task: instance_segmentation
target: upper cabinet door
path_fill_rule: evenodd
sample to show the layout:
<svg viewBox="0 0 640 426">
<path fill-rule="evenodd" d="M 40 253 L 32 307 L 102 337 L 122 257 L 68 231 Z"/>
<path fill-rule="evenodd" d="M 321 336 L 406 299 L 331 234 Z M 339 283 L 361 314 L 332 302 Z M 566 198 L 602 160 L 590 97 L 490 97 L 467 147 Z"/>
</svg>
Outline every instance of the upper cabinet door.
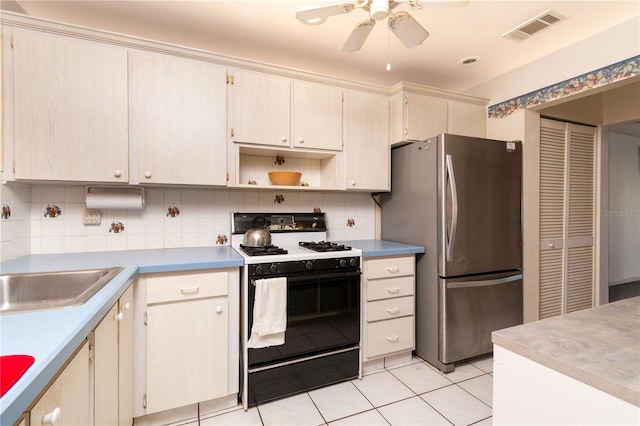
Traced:
<svg viewBox="0 0 640 426">
<path fill-rule="evenodd" d="M 226 185 L 226 70 L 204 62 L 154 54 L 134 52 L 130 54 L 131 141 L 138 145 L 138 179 L 140 183 L 191 184 L 198 185 Z"/>
<path fill-rule="evenodd" d="M 449 101 L 449 133 L 460 135 L 484 138 L 486 135 L 486 118 L 487 114 L 485 106 L 457 101 Z"/>
<path fill-rule="evenodd" d="M 111 46 L 60 36 L 17 29 L 14 34 L 13 62 L 14 90 L 14 107 L 15 177 L 21 179 L 113 182 L 128 182 L 127 54 L 125 50 Z"/>
<path fill-rule="evenodd" d="M 405 105 L 405 124 L 404 135 L 406 140 L 423 140 L 448 131 L 448 100 L 443 98 L 433 97 L 420 94 L 411 93 L 407 93 Z"/>
<path fill-rule="evenodd" d="M 294 81 L 293 88 L 293 147 L 334 150 L 338 151 L 342 150 L 342 89 L 326 85 L 298 81 Z"/>
<path fill-rule="evenodd" d="M 238 142 L 286 147 L 290 147 L 291 83 L 289 79 L 264 74 L 241 71 L 234 71 L 233 98 L 233 142 Z"/>
<path fill-rule="evenodd" d="M 346 190 L 388 191 L 390 180 L 389 114 L 389 98 L 386 96 L 356 91 L 347 91 L 345 106 L 346 125 L 345 162 Z"/>
</svg>

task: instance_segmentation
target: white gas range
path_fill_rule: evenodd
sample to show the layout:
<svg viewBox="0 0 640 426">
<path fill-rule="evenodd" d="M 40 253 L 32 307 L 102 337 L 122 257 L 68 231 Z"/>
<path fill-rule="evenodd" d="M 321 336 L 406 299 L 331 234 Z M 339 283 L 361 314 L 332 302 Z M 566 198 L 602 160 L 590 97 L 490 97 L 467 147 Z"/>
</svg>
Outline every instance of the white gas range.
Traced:
<svg viewBox="0 0 640 426">
<path fill-rule="evenodd" d="M 261 213 L 233 213 L 231 244 L 245 259 L 241 284 L 241 297 L 242 399 L 245 409 L 249 406 L 355 378 L 360 376 L 360 342 L 361 250 L 327 241 L 326 215 L 322 213 L 265 214 Z M 248 342 L 252 332 L 257 281 L 282 279 L 286 278 L 286 329 L 284 343 L 262 348 L 249 347 Z M 271 246 L 254 248 L 242 246 L 244 233 L 254 227 L 263 227 L 271 232 Z"/>
</svg>

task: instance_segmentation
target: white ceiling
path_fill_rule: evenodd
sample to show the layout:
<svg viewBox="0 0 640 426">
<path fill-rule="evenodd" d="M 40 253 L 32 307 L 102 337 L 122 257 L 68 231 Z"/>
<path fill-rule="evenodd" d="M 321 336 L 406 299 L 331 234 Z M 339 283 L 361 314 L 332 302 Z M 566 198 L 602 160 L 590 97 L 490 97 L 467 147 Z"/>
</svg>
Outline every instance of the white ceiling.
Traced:
<svg viewBox="0 0 640 426">
<path fill-rule="evenodd" d="M 336 4 L 341 1 L 304 0 L 300 1 L 159 1 L 149 0 L 127 1 L 68 1 L 2 0 L 2 7 L 8 10 L 22 10 L 32 16 L 192 47 L 232 56 L 388 87 L 400 81 L 407 81 L 462 93 L 482 83 L 628 20 L 640 14 L 640 0 L 613 1 L 445 1 L 421 0 L 423 10 L 411 10 L 407 4 L 398 5 L 393 11 L 406 10 L 431 33 L 421 46 L 407 50 L 386 28 L 386 21 L 378 22 L 361 50 L 353 53 L 341 53 L 342 46 L 356 24 L 368 16 L 359 8 L 348 14 L 330 17 L 324 24 L 316 26 L 305 25 L 295 18 L 295 11 L 306 5 Z M 549 9 L 568 18 L 519 43 L 503 39 L 501 35 Z M 467 56 L 479 56 L 478 62 L 472 65 L 461 65 L 456 62 Z M 388 59 L 391 64 L 391 71 L 385 71 Z"/>
</svg>

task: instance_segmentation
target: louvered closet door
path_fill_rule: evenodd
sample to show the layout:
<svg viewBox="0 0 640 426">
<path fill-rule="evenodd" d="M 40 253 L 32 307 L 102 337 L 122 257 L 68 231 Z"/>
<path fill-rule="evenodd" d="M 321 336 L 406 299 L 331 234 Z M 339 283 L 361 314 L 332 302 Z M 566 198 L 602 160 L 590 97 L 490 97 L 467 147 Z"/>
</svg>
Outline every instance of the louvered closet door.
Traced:
<svg viewBox="0 0 640 426">
<path fill-rule="evenodd" d="M 595 203 L 595 129 L 591 127 L 568 124 L 568 145 L 569 149 L 568 158 L 568 221 L 566 244 L 567 248 L 566 299 L 566 313 L 592 307 L 593 303 L 594 271 L 594 225 Z"/>
<path fill-rule="evenodd" d="M 540 247 L 539 270 L 539 315 L 541 319 L 562 313 L 563 282 L 564 270 L 563 264 L 564 254 L 565 186 L 565 160 L 566 154 L 565 123 L 542 119 L 541 123 L 540 136 Z"/>
<path fill-rule="evenodd" d="M 590 307 L 593 302 L 593 276 L 594 190 L 595 186 L 594 173 L 595 128 L 576 125 L 552 120 L 542 119 L 540 133 L 540 214 L 539 295 L 539 319 Z"/>
</svg>

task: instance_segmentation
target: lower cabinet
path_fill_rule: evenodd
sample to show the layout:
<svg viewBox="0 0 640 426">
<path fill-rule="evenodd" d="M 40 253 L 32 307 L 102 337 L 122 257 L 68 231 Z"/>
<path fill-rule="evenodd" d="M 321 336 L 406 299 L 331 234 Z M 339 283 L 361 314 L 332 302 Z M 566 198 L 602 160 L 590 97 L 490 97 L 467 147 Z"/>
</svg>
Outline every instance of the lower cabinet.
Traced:
<svg viewBox="0 0 640 426">
<path fill-rule="evenodd" d="M 239 362 L 238 353 L 238 270 L 217 269 L 200 272 L 184 273 L 164 273 L 141 276 L 136 284 L 136 309 L 143 309 L 144 313 L 135 326 L 134 417 L 140 416 L 225 397 L 238 392 L 237 375 Z"/>
<path fill-rule="evenodd" d="M 415 345 L 415 327 L 414 320 L 415 300 L 414 296 L 415 280 L 415 258 L 413 254 L 406 256 L 394 256 L 365 259 L 363 267 L 364 284 L 363 289 L 363 329 L 362 333 L 363 355 L 363 362 L 412 351 Z"/>
<path fill-rule="evenodd" d="M 92 424 L 90 406 L 90 363 L 89 346 L 86 340 L 79 350 L 30 411 L 30 425 L 87 425 Z"/>
<path fill-rule="evenodd" d="M 94 353 L 93 357 L 94 367 L 94 422 L 95 426 L 106 425 L 131 425 L 133 416 L 132 411 L 132 404 L 133 312 L 133 286 L 130 286 L 94 331 Z"/>
</svg>

